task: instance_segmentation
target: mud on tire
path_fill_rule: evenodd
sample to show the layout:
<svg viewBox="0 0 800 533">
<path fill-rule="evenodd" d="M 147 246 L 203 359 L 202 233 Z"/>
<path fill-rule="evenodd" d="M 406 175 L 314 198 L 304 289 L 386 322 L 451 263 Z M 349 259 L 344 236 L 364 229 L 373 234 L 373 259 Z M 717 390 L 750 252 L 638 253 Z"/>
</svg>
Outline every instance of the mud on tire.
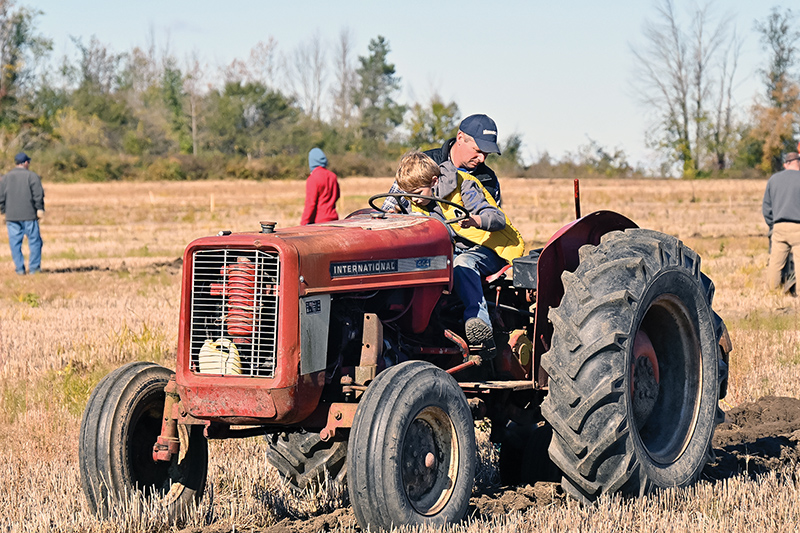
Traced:
<svg viewBox="0 0 800 533">
<path fill-rule="evenodd" d="M 724 418 L 717 404 L 721 385 L 728 375 L 719 342 L 725 326 L 711 308 L 714 285 L 700 270 L 700 257 L 674 237 L 648 230 L 632 229 L 606 234 L 598 246 L 585 245 L 580 250 L 577 270 L 563 273 L 564 295 L 560 305 L 548 313 L 554 329 L 550 350 L 543 356 L 542 365 L 549 375 L 549 391 L 541 410 L 555 432 L 548 452 L 563 474 L 562 485 L 567 493 L 580 501 L 592 501 L 606 492 L 640 496 L 660 487 L 685 486 L 697 480 L 710 455 L 714 428 Z M 643 351 L 635 339 L 640 332 L 651 342 L 655 355 L 645 361 L 637 355 Z"/>
</svg>

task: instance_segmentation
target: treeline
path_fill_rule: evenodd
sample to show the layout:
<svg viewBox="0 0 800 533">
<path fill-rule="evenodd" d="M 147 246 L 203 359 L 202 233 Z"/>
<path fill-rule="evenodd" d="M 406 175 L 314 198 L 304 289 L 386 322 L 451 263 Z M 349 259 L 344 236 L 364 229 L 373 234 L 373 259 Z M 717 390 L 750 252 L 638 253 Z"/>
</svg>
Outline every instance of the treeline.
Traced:
<svg viewBox="0 0 800 533">
<path fill-rule="evenodd" d="M 781 153 L 795 150 L 800 132 L 800 75 L 797 43 L 800 39 L 800 25 L 791 10 L 776 7 L 762 20 L 753 21 L 753 28 L 764 56 L 757 74 L 764 87 L 754 100 L 740 102 L 734 94 L 743 74 L 738 69 L 744 37 L 735 27 L 732 14 L 716 12 L 711 1 L 692 7 L 685 22 L 672 0 L 659 0 L 653 17 L 646 21 L 642 40 L 632 48 L 642 103 L 654 119 L 646 138 L 647 144 L 663 156 L 662 172 L 675 168 L 682 177 L 695 178 L 721 174 L 750 175 L 754 169 L 762 174 L 781 169 Z"/>
<path fill-rule="evenodd" d="M 52 40 L 38 32 L 36 22 L 41 12 L 9 0 L 0 0 L 0 156 L 7 165 L 21 149 L 35 155 L 35 167 L 50 180 L 177 180 L 219 178 L 304 178 L 308 173 L 306 157 L 309 148 L 319 146 L 328 153 L 334 171 L 341 175 L 391 175 L 399 156 L 410 148 L 428 149 L 454 136 L 462 116 L 458 106 L 435 95 L 427 102 L 402 105 L 397 100 L 402 81 L 390 59 L 390 43 L 382 36 L 373 37 L 364 53 L 356 54 L 349 31 L 341 31 L 334 46 L 326 45 L 318 34 L 289 53 L 281 53 L 273 39 L 255 44 L 248 57 L 214 69 L 197 57 L 182 58 L 158 49 L 155 44 L 119 53 L 95 39 L 73 38 L 76 57 L 54 58 Z M 791 11 L 775 11 L 755 28 L 765 49 L 765 96 L 754 108 L 738 109 L 731 97 L 740 40 L 725 33 L 722 21 L 716 32 L 703 32 L 706 22 L 700 9 L 686 33 L 679 26 L 670 0 L 664 0 L 644 39 L 674 55 L 635 53 L 638 63 L 649 72 L 642 94 L 659 115 L 647 141 L 664 156 L 664 174 L 677 164 L 685 177 L 701 177 L 721 172 L 768 172 L 779 163 L 778 155 L 798 136 L 800 80 L 796 70 L 798 33 Z M 624 151 L 607 149 L 592 140 L 558 161 L 543 153 L 535 164 L 524 165 L 521 135 L 512 133 L 501 140 L 502 156 L 492 158 L 491 165 L 502 174 L 545 177 L 622 176 L 640 175 L 644 171 L 632 168 Z M 685 66 L 676 76 L 675 61 Z M 713 33 L 713 42 L 702 41 Z"/>
</svg>

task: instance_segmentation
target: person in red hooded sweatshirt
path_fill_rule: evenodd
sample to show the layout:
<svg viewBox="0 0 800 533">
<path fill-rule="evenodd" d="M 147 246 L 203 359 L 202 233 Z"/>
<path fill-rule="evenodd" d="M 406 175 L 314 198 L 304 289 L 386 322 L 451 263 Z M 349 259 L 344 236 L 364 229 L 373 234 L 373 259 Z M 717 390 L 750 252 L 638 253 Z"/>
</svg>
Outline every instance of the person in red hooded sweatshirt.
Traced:
<svg viewBox="0 0 800 533">
<path fill-rule="evenodd" d="M 301 220 L 301 225 L 305 225 L 338 220 L 338 214 L 336 210 L 336 203 L 340 196 L 340 192 L 336 174 L 327 169 L 327 157 L 321 149 L 315 147 L 310 151 L 308 156 L 311 173 L 306 182 L 306 188 L 305 205 Z"/>
</svg>

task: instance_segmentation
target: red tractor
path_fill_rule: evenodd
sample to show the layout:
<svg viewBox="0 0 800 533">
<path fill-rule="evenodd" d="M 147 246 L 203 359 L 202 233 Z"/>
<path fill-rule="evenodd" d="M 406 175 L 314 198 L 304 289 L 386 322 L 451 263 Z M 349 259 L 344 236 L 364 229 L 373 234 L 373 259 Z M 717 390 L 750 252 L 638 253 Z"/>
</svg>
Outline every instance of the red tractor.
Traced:
<svg viewBox="0 0 800 533">
<path fill-rule="evenodd" d="M 556 476 L 568 494 L 587 503 L 606 493 L 640 495 L 662 487 L 685 486 L 697 480 L 712 451 L 712 435 L 723 416 L 717 401 L 725 395 L 730 341 L 724 324 L 711 306 L 715 286 L 700 270 L 700 257 L 675 237 L 637 227 L 630 219 L 609 211 L 593 212 L 561 228 L 543 248 L 514 261 L 512 272 L 500 272 L 485 281 L 497 348 L 496 358 L 485 362 L 465 340 L 461 301 L 451 293 L 453 249 L 447 227 L 439 220 L 421 216 L 385 213 L 375 207 L 380 195 L 369 200 L 374 209 L 359 211 L 339 221 L 280 230 L 264 222 L 260 232 L 226 233 L 193 241 L 184 253 L 179 337 L 175 372 L 151 363 L 131 363 L 107 375 L 92 392 L 82 420 L 80 438 L 80 468 L 85 495 L 93 510 L 106 514 L 112 499 L 136 490 L 162 492 L 171 515 L 178 518 L 203 492 L 207 480 L 208 440 L 266 435 L 269 460 L 295 488 L 303 488 L 327 473 L 346 482 L 355 514 L 361 527 L 377 529 L 403 524 L 440 524 L 458 521 L 465 515 L 473 488 L 477 456 L 473 420 L 490 418 L 492 440 L 500 444 L 501 481 L 509 484 Z"/>
</svg>

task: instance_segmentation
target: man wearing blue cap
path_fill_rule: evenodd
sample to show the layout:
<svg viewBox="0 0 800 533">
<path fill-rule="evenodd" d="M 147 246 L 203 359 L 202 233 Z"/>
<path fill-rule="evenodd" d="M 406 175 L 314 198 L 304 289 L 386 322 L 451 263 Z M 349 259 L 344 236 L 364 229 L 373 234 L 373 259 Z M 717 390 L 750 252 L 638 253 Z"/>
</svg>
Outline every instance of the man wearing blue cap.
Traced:
<svg viewBox="0 0 800 533">
<path fill-rule="evenodd" d="M 485 160 L 488 154 L 495 153 L 499 155 L 500 151 L 497 141 L 498 137 L 496 124 L 491 118 L 483 114 L 475 114 L 467 117 L 461 122 L 456 137 L 445 142 L 441 148 L 429 150 L 423 152 L 439 164 L 442 173 L 453 173 L 459 170 L 466 172 L 478 179 L 484 187 L 494 198 L 498 206 L 502 205 L 501 193 L 498 179 L 494 171 L 485 164 Z M 385 211 L 394 211 L 397 204 L 395 197 L 387 197 L 382 206 Z M 395 193 L 403 192 L 395 182 L 388 193 Z M 403 205 L 408 208 L 407 200 L 402 199 Z"/>
<path fill-rule="evenodd" d="M 16 167 L 4 176 L 0 182 L 0 211 L 5 217 L 11 251 L 17 274 L 24 275 L 26 271 L 22 249 L 23 238 L 27 235 L 30 252 L 28 272 L 32 274 L 40 272 L 42 241 L 39 230 L 39 219 L 44 215 L 44 194 L 40 177 L 29 169 L 30 158 L 23 151 L 14 156 Z"/>
</svg>

